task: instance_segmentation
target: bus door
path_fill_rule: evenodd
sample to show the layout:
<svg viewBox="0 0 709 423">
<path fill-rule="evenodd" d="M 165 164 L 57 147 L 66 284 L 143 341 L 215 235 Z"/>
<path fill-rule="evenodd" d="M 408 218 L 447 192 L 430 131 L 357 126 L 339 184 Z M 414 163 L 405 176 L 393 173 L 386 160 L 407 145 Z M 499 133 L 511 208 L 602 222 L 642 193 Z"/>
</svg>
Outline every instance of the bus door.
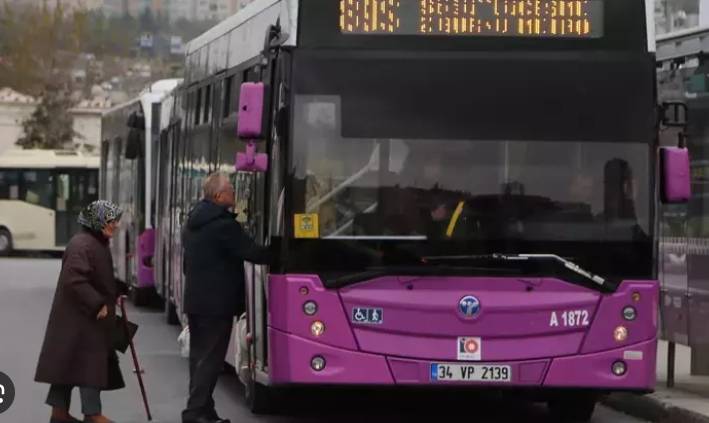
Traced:
<svg viewBox="0 0 709 423">
<path fill-rule="evenodd" d="M 264 307 L 265 303 L 267 270 L 265 266 L 246 263 L 246 295 L 247 301 L 248 331 L 253 335 L 253 341 L 250 346 L 249 356 L 257 369 L 263 371 L 266 366 L 266 334 L 264 330 L 267 317 L 267 311 Z M 259 244 L 263 244 L 264 235 L 265 213 L 263 205 L 265 182 L 265 173 L 238 172 L 235 176 L 234 181 L 236 192 L 236 200 L 235 211 L 237 215 L 237 219 L 248 234 Z"/>
<path fill-rule="evenodd" d="M 92 169 L 87 170 L 81 169 L 75 170 L 58 170 L 55 180 L 56 188 L 56 212 L 55 216 L 56 238 L 56 246 L 65 246 L 73 235 L 79 230 L 78 217 L 82 209 L 91 202 L 98 198 L 98 170 Z"/>
</svg>

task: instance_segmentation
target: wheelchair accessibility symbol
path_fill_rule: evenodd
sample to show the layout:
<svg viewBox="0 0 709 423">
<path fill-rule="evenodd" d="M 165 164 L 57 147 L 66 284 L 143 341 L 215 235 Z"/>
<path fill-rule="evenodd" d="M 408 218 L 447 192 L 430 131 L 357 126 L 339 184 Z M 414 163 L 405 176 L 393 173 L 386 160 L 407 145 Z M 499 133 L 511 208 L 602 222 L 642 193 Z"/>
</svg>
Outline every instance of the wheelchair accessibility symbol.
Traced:
<svg viewBox="0 0 709 423">
<path fill-rule="evenodd" d="M 358 307 L 354 307 L 352 311 L 352 322 L 358 324 L 383 324 L 383 310 L 380 308 Z"/>
<path fill-rule="evenodd" d="M 9 377 L 5 373 L 0 372 L 0 414 L 6 411 L 11 406 L 14 401 L 15 395 L 15 388 L 13 383 Z"/>
</svg>

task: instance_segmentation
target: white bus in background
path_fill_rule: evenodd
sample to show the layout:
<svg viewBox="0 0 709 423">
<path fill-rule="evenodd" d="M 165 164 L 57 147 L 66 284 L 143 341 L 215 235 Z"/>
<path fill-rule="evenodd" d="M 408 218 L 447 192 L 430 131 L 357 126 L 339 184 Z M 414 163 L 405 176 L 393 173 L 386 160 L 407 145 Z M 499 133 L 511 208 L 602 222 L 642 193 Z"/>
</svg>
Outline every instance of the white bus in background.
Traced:
<svg viewBox="0 0 709 423">
<path fill-rule="evenodd" d="M 61 251 L 71 237 L 79 228 L 77 221 L 78 215 L 82 208 L 98 198 L 98 179 L 99 157 L 73 151 L 53 150 L 10 150 L 0 155 L 0 255 L 6 255 L 13 251 Z"/>
</svg>

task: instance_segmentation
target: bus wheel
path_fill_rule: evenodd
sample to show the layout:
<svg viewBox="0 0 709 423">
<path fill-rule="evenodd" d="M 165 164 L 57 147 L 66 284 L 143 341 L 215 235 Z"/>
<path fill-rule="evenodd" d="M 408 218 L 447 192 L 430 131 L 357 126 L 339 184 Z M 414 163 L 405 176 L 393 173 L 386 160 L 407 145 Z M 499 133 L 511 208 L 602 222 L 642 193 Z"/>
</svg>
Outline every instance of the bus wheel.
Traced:
<svg viewBox="0 0 709 423">
<path fill-rule="evenodd" d="M 5 229 L 0 229 L 0 256 L 4 256 L 8 255 L 12 252 L 13 248 L 12 237 L 9 231 Z"/>
<path fill-rule="evenodd" d="M 575 395 L 563 396 L 549 401 L 548 406 L 551 414 L 554 421 L 562 423 L 575 423 L 588 422 L 592 418 L 598 398 L 594 395 L 582 395 Z"/>
<path fill-rule="evenodd" d="M 180 324 L 180 322 L 175 305 L 169 298 L 165 300 L 165 313 L 166 323 L 169 325 L 176 325 Z"/>
<path fill-rule="evenodd" d="M 245 397 L 246 403 L 250 410 L 255 414 L 271 414 L 275 411 L 274 406 L 274 401 L 272 388 L 259 383 L 255 380 L 255 376 L 252 371 L 247 383 L 245 383 Z"/>
</svg>

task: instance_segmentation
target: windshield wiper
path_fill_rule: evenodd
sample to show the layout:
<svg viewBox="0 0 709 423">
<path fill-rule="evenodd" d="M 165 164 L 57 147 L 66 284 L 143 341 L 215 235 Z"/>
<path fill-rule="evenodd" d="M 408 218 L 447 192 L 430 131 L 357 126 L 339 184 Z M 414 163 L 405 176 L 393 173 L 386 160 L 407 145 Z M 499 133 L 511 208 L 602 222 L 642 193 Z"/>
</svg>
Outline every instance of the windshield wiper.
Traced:
<svg viewBox="0 0 709 423">
<path fill-rule="evenodd" d="M 607 280 L 602 277 L 584 269 L 571 261 L 554 254 L 514 254 L 510 255 L 506 254 L 492 253 L 494 254 L 482 255 L 439 256 L 422 257 L 423 262 L 428 263 L 440 261 L 475 260 L 487 260 L 518 261 L 543 260 L 553 260 L 562 264 L 568 269 L 590 280 L 600 286 L 605 286 Z"/>
</svg>

